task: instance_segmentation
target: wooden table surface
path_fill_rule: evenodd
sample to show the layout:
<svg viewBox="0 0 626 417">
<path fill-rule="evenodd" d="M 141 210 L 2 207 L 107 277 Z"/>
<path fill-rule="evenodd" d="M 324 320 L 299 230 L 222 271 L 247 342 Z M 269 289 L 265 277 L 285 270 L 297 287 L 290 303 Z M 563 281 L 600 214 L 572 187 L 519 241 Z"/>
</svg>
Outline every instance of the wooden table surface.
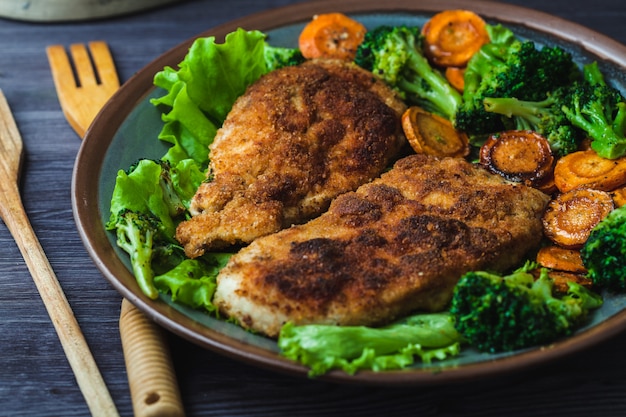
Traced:
<svg viewBox="0 0 626 417">
<path fill-rule="evenodd" d="M 45 53 L 45 46 L 101 39 L 109 43 L 122 81 L 164 52 L 206 29 L 247 14 L 295 2 L 288 0 L 199 0 L 182 2 L 136 14 L 96 21 L 67 23 L 37 23 L 0 19 L 0 85 L 12 109 L 25 143 L 25 158 L 21 185 L 25 207 L 85 335 L 121 415 L 133 415 L 118 328 L 121 297 L 102 276 L 83 247 L 75 227 L 70 202 L 71 173 L 80 141 L 66 122 L 58 104 Z M 168 333 L 187 416 L 311 416 L 332 415 L 393 416 L 397 415 L 432 416 L 626 416 L 626 333 L 588 349 L 523 374 L 517 373 L 491 380 L 432 387 L 368 387 L 328 383 L 282 375 L 220 356 Z M 4 224 L 0 229 L 0 416 L 83 416 L 90 415 L 45 309 L 18 250 Z M 509 0 L 505 2 L 533 8 L 575 21 L 626 44 L 626 3 L 622 0 Z"/>
</svg>

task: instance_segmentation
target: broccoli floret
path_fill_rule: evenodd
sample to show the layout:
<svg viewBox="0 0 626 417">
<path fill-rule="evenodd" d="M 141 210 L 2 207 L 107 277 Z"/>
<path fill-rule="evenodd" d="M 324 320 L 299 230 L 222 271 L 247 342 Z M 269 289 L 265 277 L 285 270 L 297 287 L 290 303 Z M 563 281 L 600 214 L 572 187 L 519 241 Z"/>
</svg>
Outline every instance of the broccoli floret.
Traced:
<svg viewBox="0 0 626 417">
<path fill-rule="evenodd" d="M 626 102 L 618 90 L 607 85 L 596 63 L 583 66 L 583 71 L 585 82 L 577 84 L 577 89 L 571 94 L 569 103 L 561 108 L 572 124 L 586 132 L 592 139 L 591 147 L 603 158 L 614 159 L 626 155 Z"/>
<path fill-rule="evenodd" d="M 507 118 L 504 122 L 505 127 L 520 130 L 532 130 L 544 136 L 549 142 L 552 152 L 558 157 L 563 156 L 577 150 L 582 137 L 581 131 L 572 124 L 561 109 L 564 102 L 564 96 L 568 91 L 567 87 L 563 87 L 549 93 L 546 99 L 539 101 L 526 101 L 513 98 L 485 98 L 483 102 L 486 111 L 502 115 Z"/>
<path fill-rule="evenodd" d="M 527 101 L 514 98 L 498 98 L 490 97 L 484 98 L 483 103 L 486 111 L 506 116 L 504 126 L 512 124 L 513 128 L 534 130 L 547 138 L 554 153 L 559 156 L 575 151 L 584 133 L 593 138 L 592 147 L 601 157 L 613 159 L 626 154 L 626 138 L 623 133 L 626 128 L 626 104 L 619 91 L 607 85 L 596 63 L 583 66 L 584 79 L 549 91 L 546 99 L 539 101 Z"/>
<path fill-rule="evenodd" d="M 593 283 L 599 287 L 617 291 L 626 291 L 626 205 L 614 210 L 595 226 L 581 250 L 581 256 L 584 264 Z"/>
<path fill-rule="evenodd" d="M 488 25 L 491 42 L 485 45 L 469 60 L 465 74 L 465 86 L 463 94 L 463 105 L 459 107 L 455 122 L 457 128 L 475 136 L 496 132 L 504 129 L 504 125 L 500 116 L 485 110 L 483 102 L 486 97 L 514 97 L 521 100 L 532 101 L 540 101 L 546 99 L 546 93 L 558 87 L 569 84 L 580 77 L 580 71 L 573 61 L 571 54 L 559 47 L 546 47 L 538 48 L 534 42 L 520 40 L 509 30 L 502 27 Z"/>
<path fill-rule="evenodd" d="M 119 247 L 129 254 L 134 275 L 140 288 L 144 294 L 152 299 L 158 298 L 158 291 L 153 283 L 154 273 L 151 264 L 154 255 L 155 249 L 163 239 L 160 238 L 159 222 L 157 218 L 141 213 L 129 210 L 124 210 L 117 215 L 116 227 L 117 243 Z"/>
<path fill-rule="evenodd" d="M 419 27 L 399 26 L 380 26 L 366 33 L 364 40 L 357 49 L 355 63 L 365 69 L 369 70 L 399 92 L 400 96 L 410 104 L 418 105 L 428 111 L 436 113 L 450 120 L 454 119 L 457 109 L 461 105 L 462 99 L 461 94 L 455 90 L 440 72 L 432 67 L 423 53 L 423 40 Z"/>
<path fill-rule="evenodd" d="M 131 264 L 137 283 L 144 294 L 152 299 L 157 299 L 158 291 L 153 282 L 154 276 L 170 270 L 185 259 L 183 247 L 173 242 L 163 234 L 159 219 L 155 216 L 127 209 L 123 209 L 116 217 L 115 226 L 118 246 L 129 254 Z"/>
<path fill-rule="evenodd" d="M 160 186 L 163 191 L 163 199 L 167 206 L 171 217 L 175 217 L 185 212 L 186 208 L 172 180 L 171 164 L 165 160 L 155 160 L 153 161 L 161 166 L 161 171 L 159 181 Z"/>
<path fill-rule="evenodd" d="M 530 267 L 527 265 L 506 276 L 481 271 L 466 273 L 460 280 L 455 288 L 450 311 L 455 320 L 455 327 L 470 344 L 481 351 L 494 353 L 514 350 L 549 343 L 559 338 L 570 334 L 583 323 L 590 309 L 598 308 L 602 303 L 601 297 L 576 283 L 569 283 L 569 292 L 560 298 L 553 294 L 553 283 L 544 268 L 536 281 L 529 271 Z"/>
<path fill-rule="evenodd" d="M 153 246 L 153 253 L 151 265 L 154 275 L 159 275 L 164 274 L 170 271 L 182 262 L 187 259 L 183 248 L 180 244 L 165 240 L 158 239 L 156 245 Z"/>
<path fill-rule="evenodd" d="M 284 67 L 297 65 L 305 61 L 305 59 L 298 48 L 280 47 L 270 45 L 265 42 L 264 52 L 264 56 L 268 71 L 272 71 Z"/>
<path fill-rule="evenodd" d="M 583 66 L 583 77 L 585 81 L 593 85 L 599 84 L 602 85 L 606 85 L 606 81 L 598 65 L 597 61 L 591 63 Z"/>
<path fill-rule="evenodd" d="M 111 202 L 110 217 L 106 224 L 107 230 L 115 230 L 119 247 L 129 254 L 133 271 L 141 290 L 152 299 L 159 295 L 152 282 L 153 276 L 164 272 L 175 266 L 184 259 L 184 250 L 174 238 L 177 222 L 188 213 L 186 208 L 192 193 L 191 189 L 198 187 L 189 187 L 184 181 L 191 181 L 184 170 L 172 168 L 171 164 L 164 160 L 140 159 L 126 170 L 119 170 Z"/>
</svg>

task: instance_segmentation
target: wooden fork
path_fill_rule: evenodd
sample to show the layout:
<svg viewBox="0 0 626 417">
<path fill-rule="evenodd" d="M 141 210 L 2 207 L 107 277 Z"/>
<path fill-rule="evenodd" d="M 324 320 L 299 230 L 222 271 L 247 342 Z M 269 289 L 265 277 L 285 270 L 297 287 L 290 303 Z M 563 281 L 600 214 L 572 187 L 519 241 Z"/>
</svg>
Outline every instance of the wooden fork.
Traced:
<svg viewBox="0 0 626 417">
<path fill-rule="evenodd" d="M 63 349 L 92 415 L 97 416 L 118 416 L 117 410 L 98 368 L 83 334 L 53 270 L 32 228 L 22 203 L 18 184 L 23 150 L 22 140 L 4 95 L 0 90 L 0 174 L 2 178 L 0 182 L 0 216 L 13 236 L 30 272 L 61 342 Z"/>
<path fill-rule="evenodd" d="M 70 44 L 71 62 L 62 44 L 47 47 L 47 52 L 58 97 L 65 116 L 69 123 L 78 134 L 82 138 L 98 112 L 106 102 L 119 87 L 119 82 L 114 63 L 106 43 L 99 41 L 89 42 L 89 52 L 84 44 Z"/>
<path fill-rule="evenodd" d="M 123 299 L 120 317 L 120 332 L 135 416 L 184 416 L 184 411 L 168 347 L 161 329 L 128 301 Z M 70 45 L 71 61 L 63 46 L 55 45 L 47 47 L 47 53 L 59 101 L 65 116 L 69 123 L 76 132 L 82 138 L 95 117 L 105 103 L 120 86 L 113 59 L 106 43 L 101 41 L 89 42 L 89 52 L 83 43 Z"/>
</svg>

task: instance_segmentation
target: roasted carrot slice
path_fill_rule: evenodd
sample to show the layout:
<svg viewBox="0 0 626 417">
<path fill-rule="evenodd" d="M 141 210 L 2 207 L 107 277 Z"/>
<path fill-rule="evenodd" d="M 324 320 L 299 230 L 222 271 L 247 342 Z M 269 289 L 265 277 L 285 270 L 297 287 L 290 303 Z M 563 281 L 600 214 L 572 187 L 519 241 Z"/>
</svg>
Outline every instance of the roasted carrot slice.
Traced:
<svg viewBox="0 0 626 417">
<path fill-rule="evenodd" d="M 466 65 L 469 60 L 482 46 L 490 41 L 485 22 L 482 18 L 472 11 L 454 9 L 456 10 L 446 10 L 436 14 L 429 19 L 422 28 L 422 34 L 424 35 L 425 53 L 430 60 L 436 65 L 446 67 L 450 66 L 461 67 Z"/>
<path fill-rule="evenodd" d="M 626 157 L 615 159 L 606 159 L 598 156 L 596 152 L 592 150 L 585 150 L 572 153 L 564 156 L 557 161 L 554 172 L 556 186 L 562 192 L 566 192 L 576 188 L 584 187 L 607 191 L 611 191 L 626 183 Z"/>
<path fill-rule="evenodd" d="M 553 245 L 542 247 L 538 252 L 536 258 L 537 263 L 544 267 L 561 271 L 583 274 L 588 272 L 583 264 L 579 250 L 565 248 Z"/>
<path fill-rule="evenodd" d="M 548 270 L 548 276 L 553 280 L 553 289 L 555 292 L 564 294 L 568 292 L 569 287 L 568 283 L 573 282 L 590 289 L 593 287 L 593 283 L 591 279 L 587 277 L 585 273 L 577 273 L 565 271 L 553 270 Z M 542 268 L 537 268 L 529 272 L 537 279 L 540 277 Z"/>
<path fill-rule="evenodd" d="M 490 171 L 498 174 L 513 182 L 520 182 L 532 186 L 542 183 L 552 176 L 554 163 L 554 159 L 548 140 L 534 131 L 526 130 L 511 130 L 492 135 L 488 138 L 479 151 L 479 161 Z"/>
<path fill-rule="evenodd" d="M 626 185 L 611 191 L 610 195 L 613 199 L 616 206 L 616 207 L 620 207 L 626 205 Z"/>
<path fill-rule="evenodd" d="M 583 286 L 590 289 L 594 286 L 592 280 L 582 273 L 575 273 L 564 271 L 560 271 L 552 270 L 548 272 L 549 277 L 553 280 L 554 284 L 554 291 L 561 293 L 567 293 L 569 288 L 568 283 L 573 282 Z"/>
<path fill-rule="evenodd" d="M 574 249 L 580 249 L 587 239 L 592 229 L 616 207 L 609 193 L 604 191 L 584 188 L 579 188 L 560 194 L 549 202 L 542 218 L 544 233 L 546 237 L 556 244 L 565 248 Z"/>
<path fill-rule="evenodd" d="M 546 194 L 551 195 L 559 191 L 558 190 L 555 184 L 553 175 L 550 175 L 532 184 L 533 187 L 545 193 Z"/>
<path fill-rule="evenodd" d="M 451 67 L 446 67 L 444 74 L 449 83 L 459 92 L 463 92 L 464 88 L 464 81 L 465 67 L 453 67 L 449 66 Z"/>
<path fill-rule="evenodd" d="M 438 115 L 429 112 L 417 106 L 412 106 L 405 111 L 402 117 L 402 124 L 405 135 L 411 146 L 417 153 L 427 154 L 442 157 L 463 157 L 469 155 L 469 140 L 466 134 L 455 129 L 450 121 Z"/>
<path fill-rule="evenodd" d="M 353 60 L 356 54 L 356 50 L 363 40 L 366 32 L 366 27 L 359 22 L 341 13 L 328 13 L 314 16 L 312 20 L 306 25 L 300 34 L 299 39 L 299 47 L 304 58 L 334 58 L 348 60 Z"/>
</svg>

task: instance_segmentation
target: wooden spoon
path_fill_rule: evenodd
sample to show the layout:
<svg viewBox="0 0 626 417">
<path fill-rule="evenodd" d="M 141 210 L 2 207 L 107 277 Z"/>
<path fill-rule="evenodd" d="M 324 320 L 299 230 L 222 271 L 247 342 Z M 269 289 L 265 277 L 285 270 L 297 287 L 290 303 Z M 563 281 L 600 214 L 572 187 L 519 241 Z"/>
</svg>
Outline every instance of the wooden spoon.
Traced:
<svg viewBox="0 0 626 417">
<path fill-rule="evenodd" d="M 2 178 L 0 182 L 0 215 L 13 236 L 31 274 L 58 335 L 69 362 L 92 415 L 97 416 L 118 416 L 117 410 L 77 321 L 54 272 L 33 230 L 22 203 L 18 184 L 23 150 L 22 140 L 4 95 L 0 90 L 0 174 Z"/>
</svg>

